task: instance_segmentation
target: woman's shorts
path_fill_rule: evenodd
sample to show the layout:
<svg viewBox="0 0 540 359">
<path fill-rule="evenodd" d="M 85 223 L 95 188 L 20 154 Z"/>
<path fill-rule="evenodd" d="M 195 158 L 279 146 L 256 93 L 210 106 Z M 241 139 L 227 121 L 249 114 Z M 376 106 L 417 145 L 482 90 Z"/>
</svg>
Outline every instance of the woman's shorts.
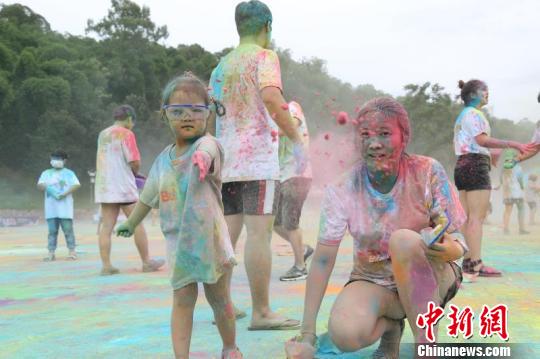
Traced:
<svg viewBox="0 0 540 359">
<path fill-rule="evenodd" d="M 491 167 L 491 160 L 488 155 L 471 153 L 459 156 L 456 165 L 454 172 L 454 179 L 456 187 L 460 191 L 491 190 L 491 183 L 489 174 Z"/>
<path fill-rule="evenodd" d="M 446 294 L 441 303 L 439 303 L 443 309 L 449 301 L 454 298 L 458 291 L 460 287 L 463 280 L 462 271 L 460 266 L 454 262 L 448 262 L 453 270 L 455 276 L 455 280 L 449 288 Z M 343 286 L 345 287 L 351 283 L 358 281 L 366 281 L 372 283 L 374 283 L 366 279 L 351 279 Z"/>
</svg>

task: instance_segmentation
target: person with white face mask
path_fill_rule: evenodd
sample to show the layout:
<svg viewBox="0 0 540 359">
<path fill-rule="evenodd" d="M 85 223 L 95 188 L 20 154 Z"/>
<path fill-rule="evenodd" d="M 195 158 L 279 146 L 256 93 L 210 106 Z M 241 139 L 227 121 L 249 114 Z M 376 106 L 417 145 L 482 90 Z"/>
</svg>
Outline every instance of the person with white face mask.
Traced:
<svg viewBox="0 0 540 359">
<path fill-rule="evenodd" d="M 44 204 L 45 216 L 48 226 L 48 247 L 49 255 L 43 260 L 48 261 L 52 261 L 56 260 L 55 253 L 57 246 L 57 240 L 59 228 L 62 227 L 69 252 L 68 259 L 76 260 L 77 256 L 75 250 L 75 238 L 73 228 L 73 200 L 72 193 L 80 187 L 80 183 L 74 172 L 69 169 L 65 168 L 65 163 L 68 157 L 66 152 L 62 150 L 55 150 L 50 157 L 50 164 L 52 168 L 43 171 L 38 181 L 37 187 L 45 192 L 45 197 Z"/>
</svg>

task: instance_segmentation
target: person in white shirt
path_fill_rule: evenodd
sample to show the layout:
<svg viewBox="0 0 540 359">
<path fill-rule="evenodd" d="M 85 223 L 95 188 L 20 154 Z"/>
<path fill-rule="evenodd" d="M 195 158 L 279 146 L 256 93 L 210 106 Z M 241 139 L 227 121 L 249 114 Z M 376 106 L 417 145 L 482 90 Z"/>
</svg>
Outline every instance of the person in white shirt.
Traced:
<svg viewBox="0 0 540 359">
<path fill-rule="evenodd" d="M 128 216 L 132 211 L 138 199 L 138 193 L 135 176 L 138 172 L 140 167 L 140 156 L 135 137 L 132 131 L 136 114 L 134 108 L 128 105 L 121 105 L 113 111 L 114 124 L 100 132 L 98 140 L 96 167 L 95 194 L 95 201 L 101 205 L 102 224 L 99 234 L 99 245 L 102 264 L 101 275 L 111 275 L 119 273 L 118 269 L 113 266 L 110 259 L 111 245 L 111 237 L 120 209 Z M 149 258 L 148 249 L 148 242 L 145 230 L 142 224 L 135 229 L 134 235 L 136 246 L 143 263 L 142 272 L 151 272 L 156 271 L 166 262 L 162 259 L 156 260 Z"/>
<path fill-rule="evenodd" d="M 52 168 L 43 171 L 39 178 L 37 186 L 44 192 L 44 202 L 45 216 L 48 226 L 48 256 L 43 260 L 48 261 L 53 261 L 56 259 L 55 254 L 59 229 L 61 227 L 63 231 L 69 252 L 68 259 L 75 260 L 77 259 L 75 248 L 76 246 L 73 228 L 73 198 L 72 193 L 76 191 L 80 186 L 79 181 L 74 172 L 64 166 L 69 155 L 64 151 L 60 149 L 53 152 L 50 157 L 50 163 Z"/>
</svg>

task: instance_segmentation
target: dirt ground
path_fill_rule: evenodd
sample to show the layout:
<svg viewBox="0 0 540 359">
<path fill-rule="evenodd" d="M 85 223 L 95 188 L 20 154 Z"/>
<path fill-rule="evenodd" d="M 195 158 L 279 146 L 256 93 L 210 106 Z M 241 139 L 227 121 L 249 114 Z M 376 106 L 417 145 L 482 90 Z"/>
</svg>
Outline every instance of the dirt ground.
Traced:
<svg viewBox="0 0 540 359">
<path fill-rule="evenodd" d="M 113 238 L 113 263 L 121 269 L 121 274 L 110 277 L 99 277 L 100 266 L 95 223 L 75 220 L 75 229 L 80 260 L 68 262 L 63 235 L 60 236 L 56 262 L 48 263 L 41 261 L 46 253 L 46 224 L 0 228 L 0 358 L 172 358 L 169 323 L 172 294 L 165 269 L 157 273 L 143 274 L 132 239 Z M 452 303 L 461 308 L 469 304 L 478 317 L 484 304 L 490 306 L 503 303 L 508 306 L 510 343 L 521 343 L 522 354 L 513 357 L 540 358 L 540 254 L 540 226 L 530 226 L 531 234 L 518 237 L 515 223 L 511 235 L 504 236 L 498 225 L 485 225 L 484 261 L 505 271 L 503 278 L 481 279 L 475 283 L 465 283 Z M 278 277 L 293 264 L 292 253 L 285 242 L 274 235 L 272 245 L 274 254 L 271 287 L 271 302 L 274 309 L 293 318 L 301 319 L 305 282 L 280 282 Z M 246 358 L 284 358 L 283 343 L 297 333 L 293 331 L 248 332 L 249 317 L 237 322 L 238 343 Z M 211 323 L 213 315 L 201 291 L 195 314 L 191 351 L 193 358 L 213 358 L 219 356 L 221 344 L 216 328 Z M 318 318 L 318 333 L 325 333 L 331 304 L 348 278 L 352 260 L 352 244 L 349 238 L 342 243 L 336 266 Z M 246 311 L 250 311 L 250 295 L 243 263 L 244 233 L 237 249 L 240 264 L 235 271 L 232 291 L 235 304 Z M 311 198 L 302 220 L 306 242 L 314 246 L 318 228 L 318 200 Z M 149 233 L 151 255 L 164 257 L 165 244 L 158 226 L 146 221 L 146 227 Z M 318 358 L 370 358 L 375 346 L 347 355 L 337 353 L 328 343 L 321 346 Z M 439 342 L 502 342 L 497 336 L 485 339 L 479 336 L 478 324 L 475 318 L 474 335 L 470 341 L 449 338 L 442 329 Z M 402 358 L 412 357 L 412 334 L 407 327 L 402 343 Z M 494 214 L 490 219 L 493 223 L 501 217 Z"/>
</svg>

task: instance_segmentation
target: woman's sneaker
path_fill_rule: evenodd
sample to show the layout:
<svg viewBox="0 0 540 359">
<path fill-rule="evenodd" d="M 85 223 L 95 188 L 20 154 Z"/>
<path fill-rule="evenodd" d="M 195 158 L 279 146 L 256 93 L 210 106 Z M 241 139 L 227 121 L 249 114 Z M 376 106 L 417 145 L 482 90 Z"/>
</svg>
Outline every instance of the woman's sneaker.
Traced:
<svg viewBox="0 0 540 359">
<path fill-rule="evenodd" d="M 281 281 L 293 281 L 302 280 L 306 278 L 308 274 L 306 268 L 302 269 L 297 268 L 299 267 L 294 266 L 290 269 L 283 275 L 280 278 Z"/>
</svg>

